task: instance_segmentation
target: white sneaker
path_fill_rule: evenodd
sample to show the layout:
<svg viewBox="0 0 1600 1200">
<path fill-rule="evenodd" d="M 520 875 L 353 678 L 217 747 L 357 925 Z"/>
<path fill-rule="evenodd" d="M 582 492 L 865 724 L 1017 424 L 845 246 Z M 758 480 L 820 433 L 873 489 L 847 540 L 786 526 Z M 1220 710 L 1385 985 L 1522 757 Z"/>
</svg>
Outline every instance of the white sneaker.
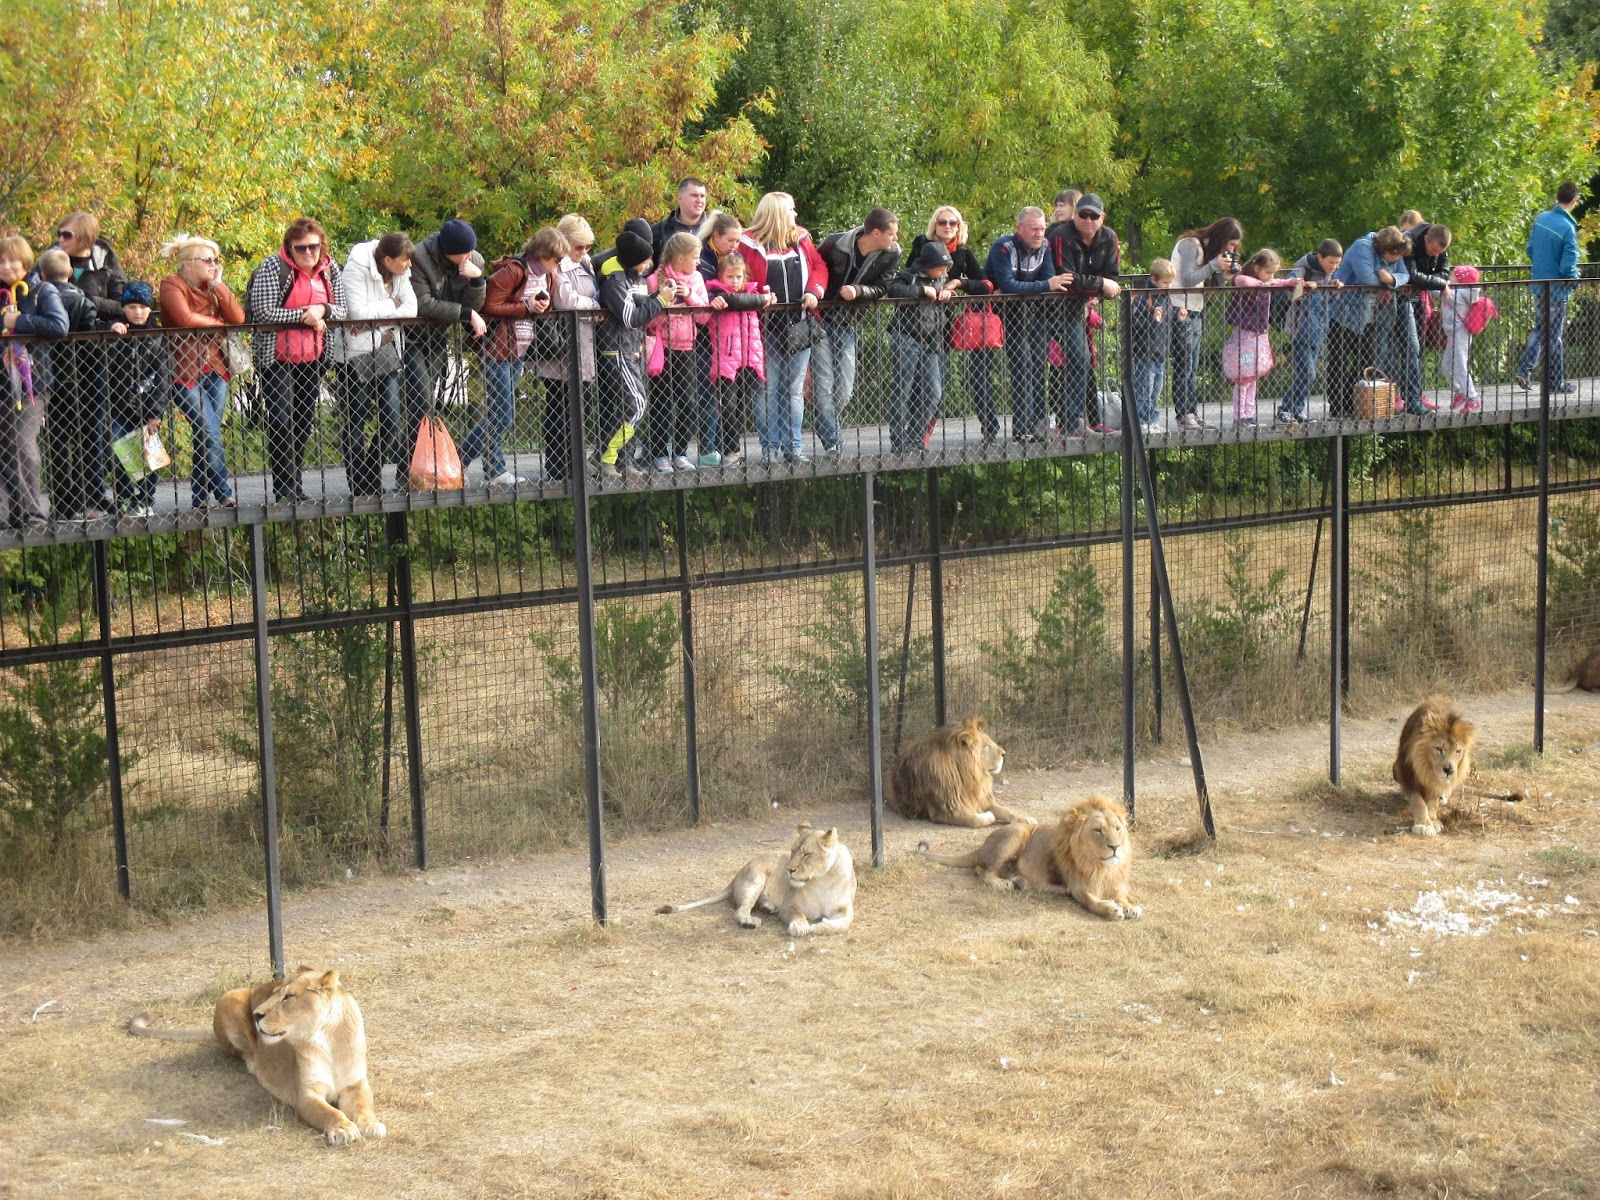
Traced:
<svg viewBox="0 0 1600 1200">
<path fill-rule="evenodd" d="M 486 481 L 489 486 L 503 486 L 510 487 L 529 482 L 524 478 L 519 476 L 508 470 Z"/>
</svg>

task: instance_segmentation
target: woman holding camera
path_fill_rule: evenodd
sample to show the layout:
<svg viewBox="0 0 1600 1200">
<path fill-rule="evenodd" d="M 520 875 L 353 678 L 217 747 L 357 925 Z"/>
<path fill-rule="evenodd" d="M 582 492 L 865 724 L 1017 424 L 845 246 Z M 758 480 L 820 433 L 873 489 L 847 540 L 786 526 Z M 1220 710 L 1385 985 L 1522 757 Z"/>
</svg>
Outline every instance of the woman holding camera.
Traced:
<svg viewBox="0 0 1600 1200">
<path fill-rule="evenodd" d="M 1227 217 L 1180 235 L 1172 253 L 1177 288 L 1225 287 L 1238 272 L 1243 232 L 1238 219 Z M 1187 310 L 1188 316 L 1172 328 L 1172 392 L 1174 413 L 1182 429 L 1198 429 L 1206 427 L 1198 412 L 1197 379 L 1205 297 L 1197 293 L 1177 293 L 1171 301 L 1174 310 Z"/>
</svg>

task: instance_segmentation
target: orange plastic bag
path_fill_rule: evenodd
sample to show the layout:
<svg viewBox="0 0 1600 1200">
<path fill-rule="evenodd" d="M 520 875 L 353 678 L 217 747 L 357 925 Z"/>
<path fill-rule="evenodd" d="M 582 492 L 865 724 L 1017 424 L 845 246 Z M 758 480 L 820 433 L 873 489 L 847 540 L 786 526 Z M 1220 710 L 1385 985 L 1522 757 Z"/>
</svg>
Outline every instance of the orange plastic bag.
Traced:
<svg viewBox="0 0 1600 1200">
<path fill-rule="evenodd" d="M 437 415 L 428 415 L 420 421 L 410 465 L 409 477 L 411 489 L 421 491 L 461 489 L 463 481 L 462 465 L 455 444 L 443 422 Z"/>
</svg>

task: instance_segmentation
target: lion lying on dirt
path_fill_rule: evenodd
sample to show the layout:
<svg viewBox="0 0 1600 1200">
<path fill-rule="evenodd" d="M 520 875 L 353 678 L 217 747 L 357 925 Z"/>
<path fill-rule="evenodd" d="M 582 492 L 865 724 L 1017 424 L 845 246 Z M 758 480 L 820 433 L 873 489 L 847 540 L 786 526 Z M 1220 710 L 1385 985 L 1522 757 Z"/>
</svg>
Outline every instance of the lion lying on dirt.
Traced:
<svg viewBox="0 0 1600 1200">
<path fill-rule="evenodd" d="M 1129 895 L 1132 852 L 1125 807 L 1100 796 L 1089 796 L 1075 802 L 1053 827 L 1015 826 L 994 830 L 976 850 L 960 855 L 934 854 L 925 841 L 918 849 L 928 859 L 948 866 L 971 867 L 986 884 L 1001 890 L 1033 888 L 1045 892 L 1069 895 L 1091 913 L 1112 920 L 1141 916 L 1142 910 Z"/>
<path fill-rule="evenodd" d="M 1569 679 L 1561 686 L 1546 688 L 1547 694 L 1565 694 L 1577 689 L 1593 692 L 1600 692 L 1600 647 L 1596 647 L 1574 668 Z"/>
<path fill-rule="evenodd" d="M 323 1133 L 329 1146 L 346 1145 L 364 1136 L 383 1138 L 387 1129 L 375 1116 L 368 1080 L 363 1018 L 354 999 L 343 990 L 336 970 L 322 972 L 302 964 L 284 980 L 272 980 L 227 991 L 216 1002 L 212 1035 L 200 1030 L 158 1030 L 150 1027 L 146 1013 L 133 1018 L 127 1029 L 131 1035 L 175 1041 L 215 1041 L 240 1058 L 262 1086 L 277 1100 L 293 1106 L 302 1120 Z"/>
<path fill-rule="evenodd" d="M 1472 770 L 1471 751 L 1476 733 L 1475 726 L 1464 718 L 1447 697 L 1435 696 L 1420 704 L 1408 717 L 1402 729 L 1392 775 L 1408 804 L 1412 820 L 1411 832 L 1420 835 L 1438 835 L 1443 829 L 1439 811 L 1465 783 Z"/>
<path fill-rule="evenodd" d="M 754 908 L 777 913 L 791 937 L 845 932 L 852 923 L 856 878 L 852 855 L 839 839 L 836 827 L 819 834 L 806 822 L 796 828 L 796 840 L 789 851 L 756 856 L 743 866 L 724 890 L 696 901 L 661 906 L 656 912 L 663 914 L 681 912 L 724 901 L 731 901 L 739 925 L 752 929 L 761 923 Z"/>
<path fill-rule="evenodd" d="M 995 803 L 994 780 L 1004 766 L 1004 750 L 986 733 L 983 720 L 974 717 L 960 724 L 949 724 L 929 732 L 906 748 L 897 761 L 891 780 L 890 807 L 908 819 L 924 818 L 937 823 L 977 828 L 997 824 L 1035 824 L 1033 819 Z"/>
</svg>

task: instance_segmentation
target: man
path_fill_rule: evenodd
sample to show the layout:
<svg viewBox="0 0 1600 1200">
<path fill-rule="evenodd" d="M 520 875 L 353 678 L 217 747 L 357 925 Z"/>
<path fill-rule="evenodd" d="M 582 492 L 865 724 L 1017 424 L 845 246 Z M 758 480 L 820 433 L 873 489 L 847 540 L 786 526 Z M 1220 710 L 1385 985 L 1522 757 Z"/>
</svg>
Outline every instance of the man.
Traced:
<svg viewBox="0 0 1600 1200">
<path fill-rule="evenodd" d="M 1019 442 L 1044 441 L 1049 432 L 1045 414 L 1045 378 L 1049 337 L 1047 310 L 1042 300 L 1002 306 L 1006 335 L 1005 344 L 1012 390 L 1012 436 Z M 984 271 L 999 293 L 1026 296 L 1065 291 L 1072 278 L 1069 274 L 1053 272 L 1043 210 L 1029 205 L 1018 212 L 1014 234 L 1003 235 L 992 245 Z"/>
<path fill-rule="evenodd" d="M 1526 247 L 1531 266 L 1530 280 L 1576 280 L 1578 276 L 1577 224 L 1572 214 L 1577 205 L 1579 196 L 1577 183 L 1566 181 L 1558 187 L 1555 205 L 1535 218 Z M 1535 319 L 1515 376 L 1516 386 L 1525 391 L 1531 387 L 1531 378 L 1547 336 L 1544 326 L 1545 297 L 1542 293 L 1547 291 L 1551 327 L 1548 333 L 1549 370 L 1553 393 L 1572 394 L 1577 388 L 1564 376 L 1564 335 L 1568 303 L 1575 286 L 1563 284 L 1534 289 Z"/>
<path fill-rule="evenodd" d="M 658 264 L 661 260 L 661 251 L 666 241 L 675 234 L 681 232 L 696 234 L 703 220 L 707 205 L 707 185 L 703 180 L 693 177 L 686 177 L 678 184 L 676 209 L 652 227 L 653 258 Z"/>
<path fill-rule="evenodd" d="M 1424 377 L 1421 341 L 1425 318 L 1422 302 L 1423 292 L 1432 292 L 1435 307 L 1441 306 L 1450 296 L 1451 267 L 1448 251 L 1453 235 L 1448 227 L 1419 220 L 1405 231 L 1411 242 L 1411 251 L 1405 256 L 1411 291 L 1410 299 L 1395 306 L 1395 325 L 1387 361 L 1399 367 L 1393 373 L 1398 380 L 1407 412 L 1420 415 L 1435 410 L 1436 406 L 1424 399 Z"/>
<path fill-rule="evenodd" d="M 1115 231 L 1105 224 L 1105 207 L 1098 194 L 1088 193 L 1079 198 L 1072 225 L 1050 240 L 1049 247 L 1055 269 L 1066 278 L 1068 298 L 1054 324 L 1054 334 L 1063 356 L 1065 381 L 1065 436 L 1082 436 L 1087 433 L 1086 400 L 1092 381 L 1092 375 L 1086 325 L 1087 307 L 1091 298 L 1115 299 L 1121 291 L 1116 278 L 1120 263 L 1120 245 Z"/>
<path fill-rule="evenodd" d="M 903 254 L 897 240 L 898 222 L 896 215 L 881 207 L 870 210 L 862 226 L 824 238 L 818 250 L 828 269 L 828 281 L 823 300 L 840 302 L 839 306 L 824 308 L 821 321 L 822 337 L 811 354 L 812 394 L 815 407 L 814 427 L 825 455 L 837 455 L 840 448 L 839 412 L 847 410 L 855 382 L 858 328 L 866 310 L 859 305 L 882 298 Z"/>
<path fill-rule="evenodd" d="M 405 338 L 405 390 L 408 428 L 402 442 L 409 446 L 422 415 L 433 412 L 435 382 L 444 372 L 450 346 L 444 328 L 459 324 L 470 328 L 473 337 L 482 338 L 488 330 L 481 313 L 486 297 L 485 261 L 477 250 L 474 227 L 462 219 L 450 219 L 416 248 L 411 267 L 412 286 L 417 298 L 417 316 L 437 323 L 433 326 L 419 325 Z M 400 463 L 402 476 L 408 464 Z"/>
</svg>

